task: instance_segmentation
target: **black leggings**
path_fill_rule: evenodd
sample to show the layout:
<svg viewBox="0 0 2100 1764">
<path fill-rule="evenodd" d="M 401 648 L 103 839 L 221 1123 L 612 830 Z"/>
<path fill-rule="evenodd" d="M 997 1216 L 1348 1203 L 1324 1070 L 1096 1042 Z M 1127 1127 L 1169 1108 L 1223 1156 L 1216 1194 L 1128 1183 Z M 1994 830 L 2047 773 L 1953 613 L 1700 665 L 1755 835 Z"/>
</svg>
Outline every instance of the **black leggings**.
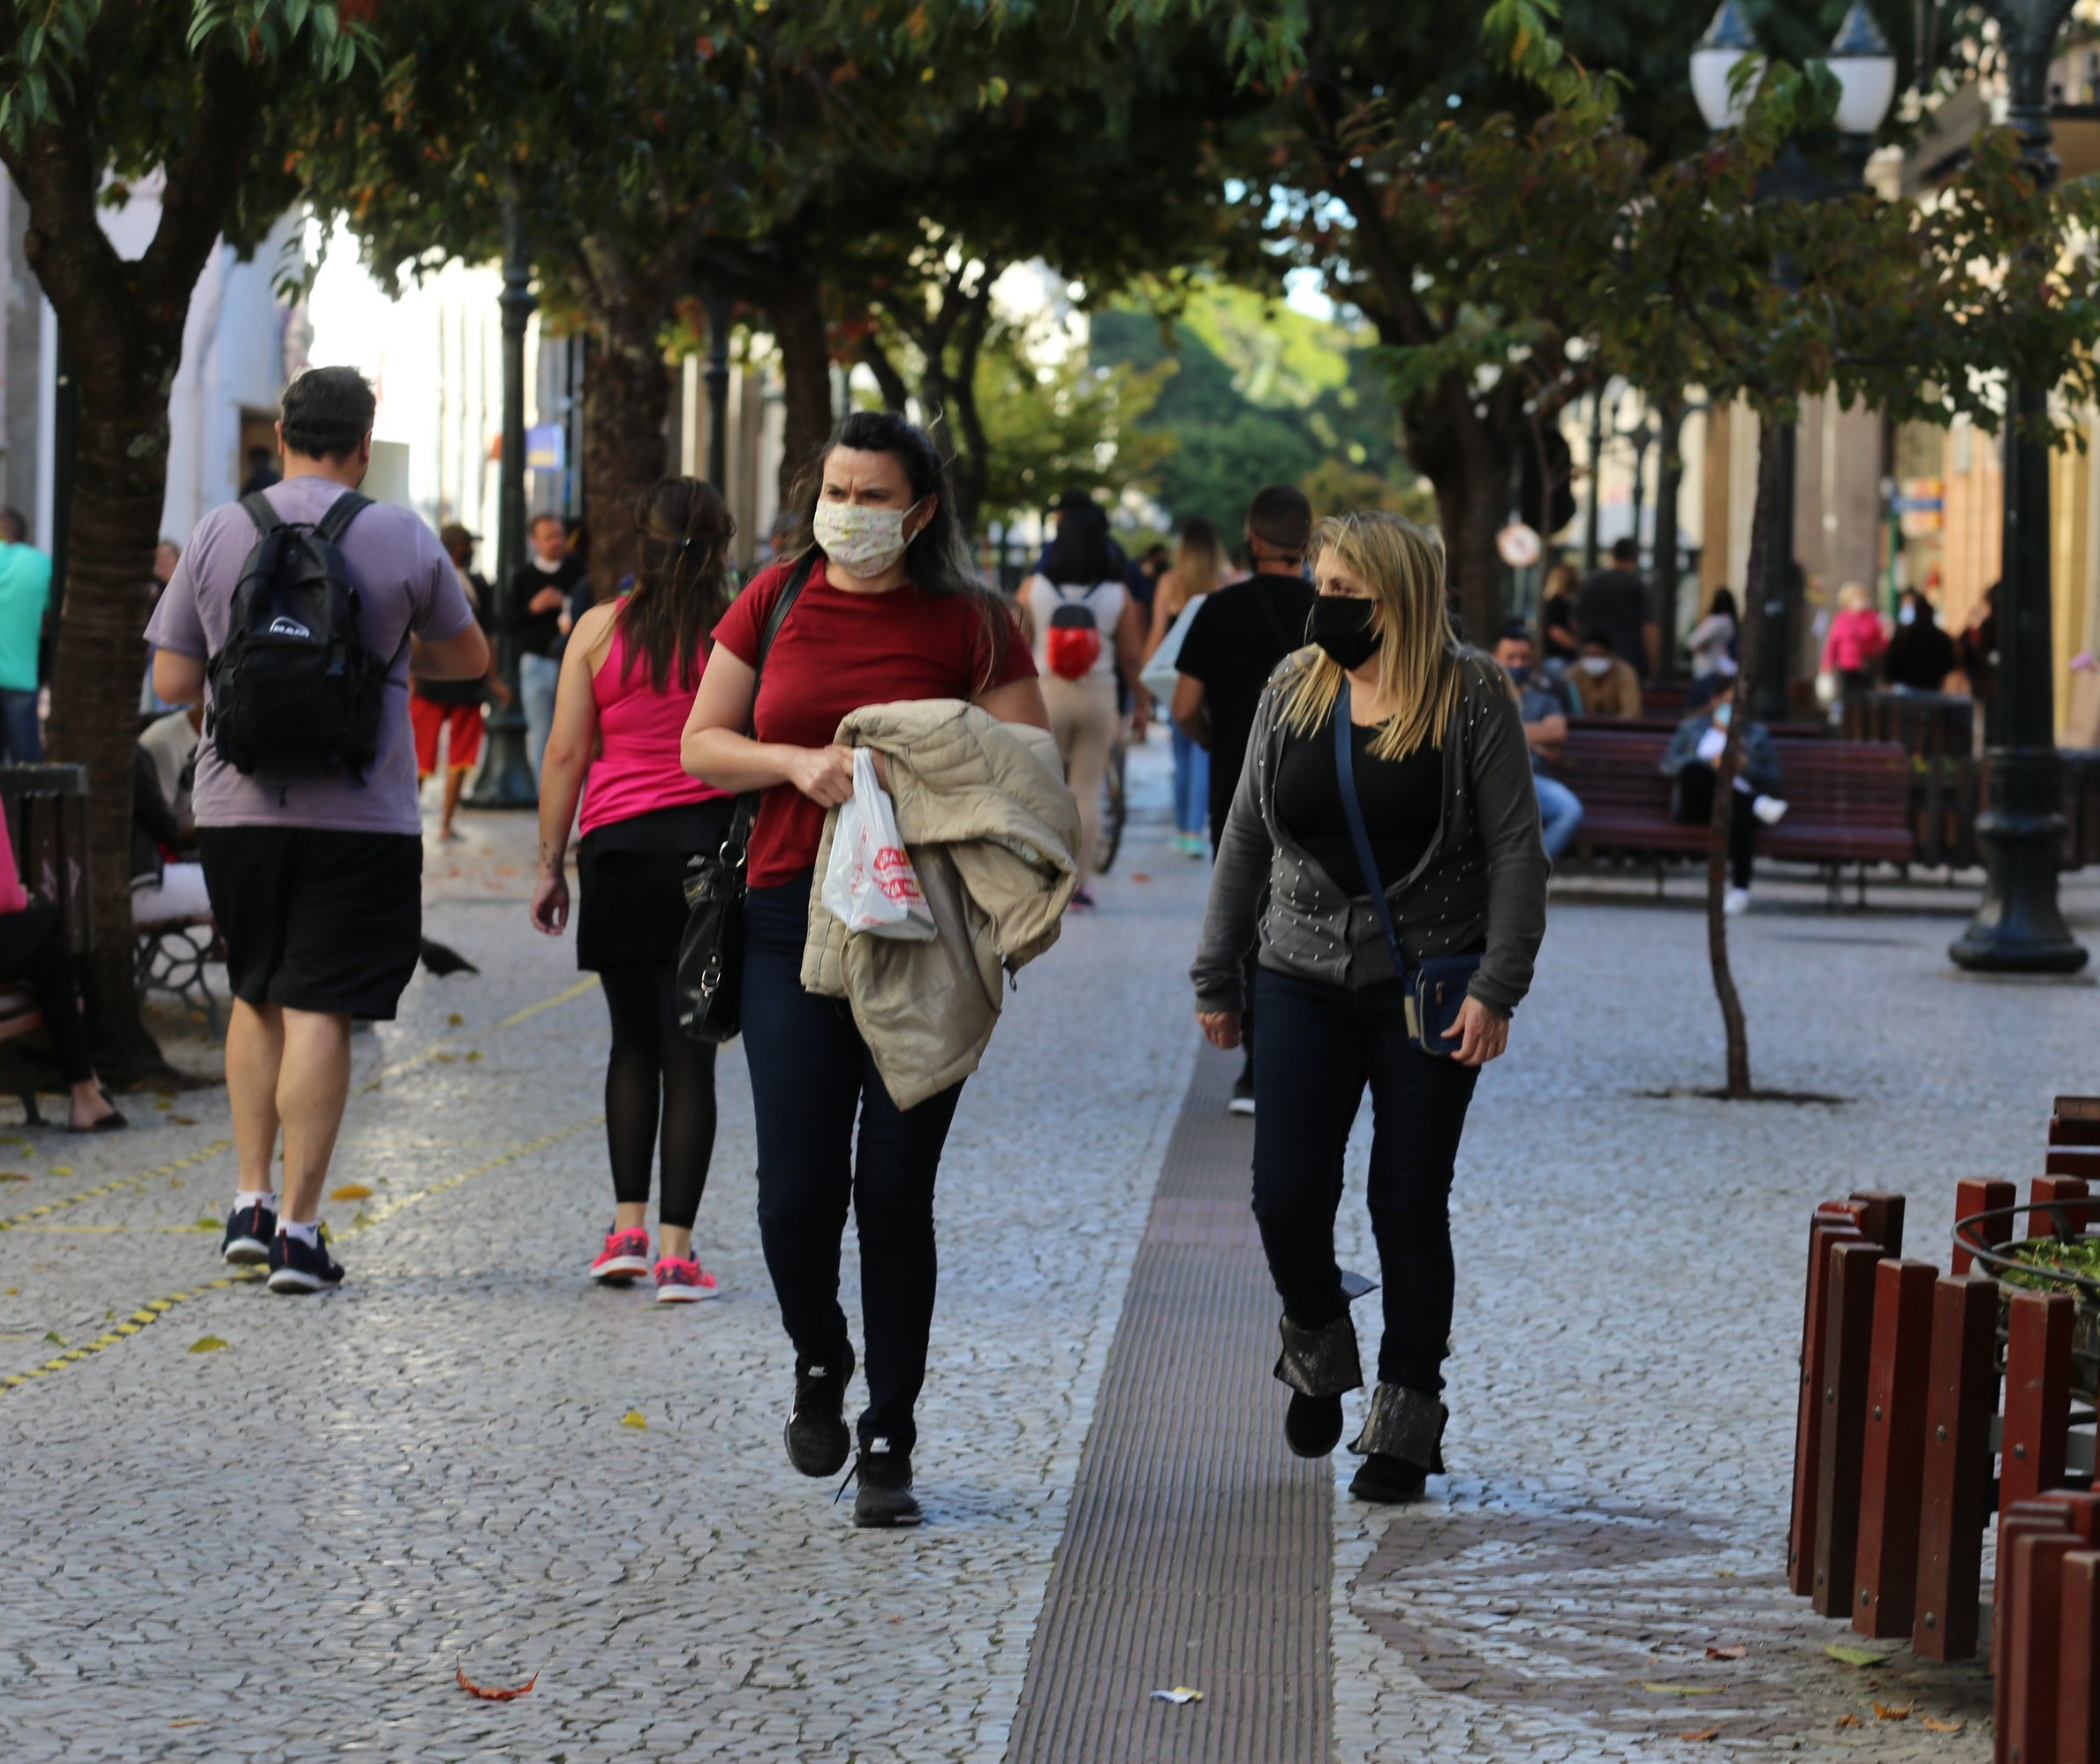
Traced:
<svg viewBox="0 0 2100 1764">
<path fill-rule="evenodd" d="M 650 1197 L 652 1165 L 661 1140 L 661 1184 L 659 1214 L 662 1225 L 690 1230 L 694 1223 L 708 1173 L 717 1123 L 713 1046 L 691 1041 L 677 1028 L 672 969 L 668 967 L 620 967 L 603 969 L 599 976 L 611 1019 L 613 1038 L 605 1085 L 608 1142 L 617 1202 L 645 1205 Z"/>
<path fill-rule="evenodd" d="M 87 1035 L 79 1010 L 77 984 L 64 929 L 53 906 L 34 903 L 19 913 L 0 916 L 0 982 L 26 984 L 36 996 L 61 1072 L 69 1085 L 86 1082 L 94 1076 Z"/>
<path fill-rule="evenodd" d="M 1747 890 L 1751 885 L 1757 822 L 1753 808 L 1754 795 L 1741 789 L 1733 790 L 1728 843 L 1731 881 L 1734 886 Z M 1699 760 L 1687 764 L 1679 775 L 1678 819 L 1685 824 L 1710 825 L 1718 773 L 1711 765 Z"/>
</svg>

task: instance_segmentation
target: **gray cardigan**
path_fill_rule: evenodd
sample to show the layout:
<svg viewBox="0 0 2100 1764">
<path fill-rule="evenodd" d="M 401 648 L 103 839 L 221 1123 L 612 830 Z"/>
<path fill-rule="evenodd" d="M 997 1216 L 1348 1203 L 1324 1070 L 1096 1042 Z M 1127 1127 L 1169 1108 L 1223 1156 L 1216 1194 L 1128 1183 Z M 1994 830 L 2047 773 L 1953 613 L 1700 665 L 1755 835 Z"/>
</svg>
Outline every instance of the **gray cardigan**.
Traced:
<svg viewBox="0 0 2100 1764">
<path fill-rule="evenodd" d="M 1403 951 L 1411 961 L 1463 951 L 1484 941 L 1486 950 L 1469 992 L 1500 1015 L 1511 1014 L 1528 990 L 1545 929 L 1547 874 L 1528 745 L 1503 670 L 1480 652 L 1463 649 L 1462 695 L 1442 744 L 1445 792 L 1438 834 L 1411 874 L 1387 884 L 1387 894 Z M 1243 1010 L 1243 961 L 1258 938 L 1260 964 L 1313 981 L 1356 989 L 1394 977 L 1382 929 L 1369 897 L 1352 899 L 1277 822 L 1273 788 L 1285 743 L 1282 708 L 1311 652 L 1301 652 L 1280 663 L 1258 703 L 1245 766 L 1221 836 L 1198 955 L 1191 971 L 1199 1011 Z"/>
</svg>

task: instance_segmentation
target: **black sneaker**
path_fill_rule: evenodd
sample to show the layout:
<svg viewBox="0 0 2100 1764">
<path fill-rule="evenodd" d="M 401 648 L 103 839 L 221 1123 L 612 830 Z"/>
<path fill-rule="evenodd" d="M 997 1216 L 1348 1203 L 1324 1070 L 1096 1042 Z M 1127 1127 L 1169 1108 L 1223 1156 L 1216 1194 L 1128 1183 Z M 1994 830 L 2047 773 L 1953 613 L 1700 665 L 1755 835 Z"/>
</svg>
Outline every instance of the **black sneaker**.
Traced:
<svg viewBox="0 0 2100 1764">
<path fill-rule="evenodd" d="M 1357 1499 L 1373 1503 L 1400 1504 L 1420 1501 L 1425 1491 L 1427 1472 L 1416 1465 L 1383 1453 L 1368 1454 L 1351 1482 L 1350 1492 Z"/>
<path fill-rule="evenodd" d="M 1253 1117 L 1256 1108 L 1253 1082 L 1250 1075 L 1243 1074 L 1234 1082 L 1228 1103 L 1228 1114 Z"/>
<path fill-rule="evenodd" d="M 222 1259 L 226 1264 L 240 1267 L 262 1266 L 270 1261 L 271 1247 L 277 1234 L 277 1218 L 274 1210 L 259 1203 L 247 1207 L 230 1210 L 225 1225 L 222 1246 Z"/>
<path fill-rule="evenodd" d="M 271 1292 L 281 1293 L 309 1293 L 339 1285 L 345 1272 L 329 1252 L 324 1230 L 317 1233 L 316 1242 L 312 1246 L 280 1229 L 273 1239 L 268 1255 L 269 1274 L 267 1285 Z"/>
<path fill-rule="evenodd" d="M 893 1528 L 918 1526 L 925 1515 L 912 1493 L 912 1480 L 909 1453 L 889 1451 L 888 1440 L 876 1437 L 859 1451 L 853 1473 L 857 1484 L 854 1513 L 855 1526 L 866 1528 Z"/>
<path fill-rule="evenodd" d="M 802 1474 L 816 1479 L 835 1474 L 845 1463 L 852 1446 L 852 1435 L 842 1417 L 843 1399 L 855 1367 L 854 1355 L 849 1345 L 836 1361 L 819 1365 L 797 1359 L 794 1406 L 784 1430 L 784 1442 L 791 1465 Z"/>
</svg>

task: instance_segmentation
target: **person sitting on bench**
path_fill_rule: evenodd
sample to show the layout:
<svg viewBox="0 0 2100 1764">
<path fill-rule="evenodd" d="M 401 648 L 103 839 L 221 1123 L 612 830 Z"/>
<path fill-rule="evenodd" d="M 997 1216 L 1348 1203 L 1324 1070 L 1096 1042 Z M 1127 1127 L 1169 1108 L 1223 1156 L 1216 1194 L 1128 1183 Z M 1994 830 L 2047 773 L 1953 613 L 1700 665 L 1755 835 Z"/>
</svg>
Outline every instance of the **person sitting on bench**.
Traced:
<svg viewBox="0 0 2100 1764">
<path fill-rule="evenodd" d="M 69 1131 L 82 1133 L 120 1129 L 129 1125 L 103 1090 L 93 1067 L 64 923 L 55 906 L 30 900 L 20 880 L 4 816 L 0 816 L 0 984 L 24 985 L 35 995 L 60 1069 L 70 1090 Z"/>
<path fill-rule="evenodd" d="M 1730 884 L 1724 896 L 1724 911 L 1734 916 L 1749 907 L 1757 825 L 1774 825 L 1787 813 L 1787 803 L 1776 795 L 1781 774 L 1774 744 L 1765 726 L 1753 722 L 1744 728 L 1729 825 Z M 1674 820 L 1694 825 L 1711 822 L 1719 770 L 1734 708 L 1736 682 L 1733 677 L 1721 680 L 1710 704 L 1681 720 L 1660 764 L 1663 773 L 1673 780 L 1672 811 Z"/>
<path fill-rule="evenodd" d="M 1609 630 L 1585 627 L 1581 637 L 1581 654 L 1565 676 L 1575 690 L 1582 715 L 1596 719 L 1630 720 L 1640 718 L 1643 707 L 1640 677 L 1630 664 L 1614 653 Z"/>
</svg>

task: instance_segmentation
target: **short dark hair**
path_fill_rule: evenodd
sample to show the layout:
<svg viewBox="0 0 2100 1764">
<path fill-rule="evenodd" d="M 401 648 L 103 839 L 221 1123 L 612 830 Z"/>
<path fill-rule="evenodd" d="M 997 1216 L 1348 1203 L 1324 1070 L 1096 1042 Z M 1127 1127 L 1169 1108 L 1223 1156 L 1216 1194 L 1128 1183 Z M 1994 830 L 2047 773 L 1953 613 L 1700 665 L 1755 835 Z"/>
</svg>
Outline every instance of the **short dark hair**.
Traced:
<svg viewBox="0 0 2100 1764">
<path fill-rule="evenodd" d="M 351 366 L 308 368 L 288 383 L 281 400 L 281 411 L 286 450 L 311 458 L 338 457 L 354 452 L 374 426 L 377 402 L 372 387 L 361 373 Z"/>
<path fill-rule="evenodd" d="M 0 538 L 9 543 L 19 544 L 26 542 L 28 528 L 26 518 L 20 511 L 10 507 L 0 509 Z"/>
<path fill-rule="evenodd" d="M 536 531 L 542 524 L 552 522 L 562 527 L 566 538 L 568 531 L 568 524 L 558 511 L 548 509 L 537 512 L 529 517 L 527 526 L 528 534 Z"/>
<path fill-rule="evenodd" d="M 1309 501 L 1300 491 L 1287 486 L 1270 486 L 1258 490 L 1249 505 L 1246 525 L 1250 537 L 1276 553 L 1302 557 L 1311 538 L 1312 514 Z"/>
<path fill-rule="evenodd" d="M 1513 620 L 1504 622 L 1498 635 L 1498 643 L 1504 641 L 1519 641 L 1530 645 L 1534 640 L 1530 628 L 1522 621 Z"/>
<path fill-rule="evenodd" d="M 1614 563 L 1626 564 L 1637 564 L 1639 558 L 1639 545 L 1637 539 L 1631 537 L 1624 537 L 1613 542 L 1610 554 Z"/>
</svg>

